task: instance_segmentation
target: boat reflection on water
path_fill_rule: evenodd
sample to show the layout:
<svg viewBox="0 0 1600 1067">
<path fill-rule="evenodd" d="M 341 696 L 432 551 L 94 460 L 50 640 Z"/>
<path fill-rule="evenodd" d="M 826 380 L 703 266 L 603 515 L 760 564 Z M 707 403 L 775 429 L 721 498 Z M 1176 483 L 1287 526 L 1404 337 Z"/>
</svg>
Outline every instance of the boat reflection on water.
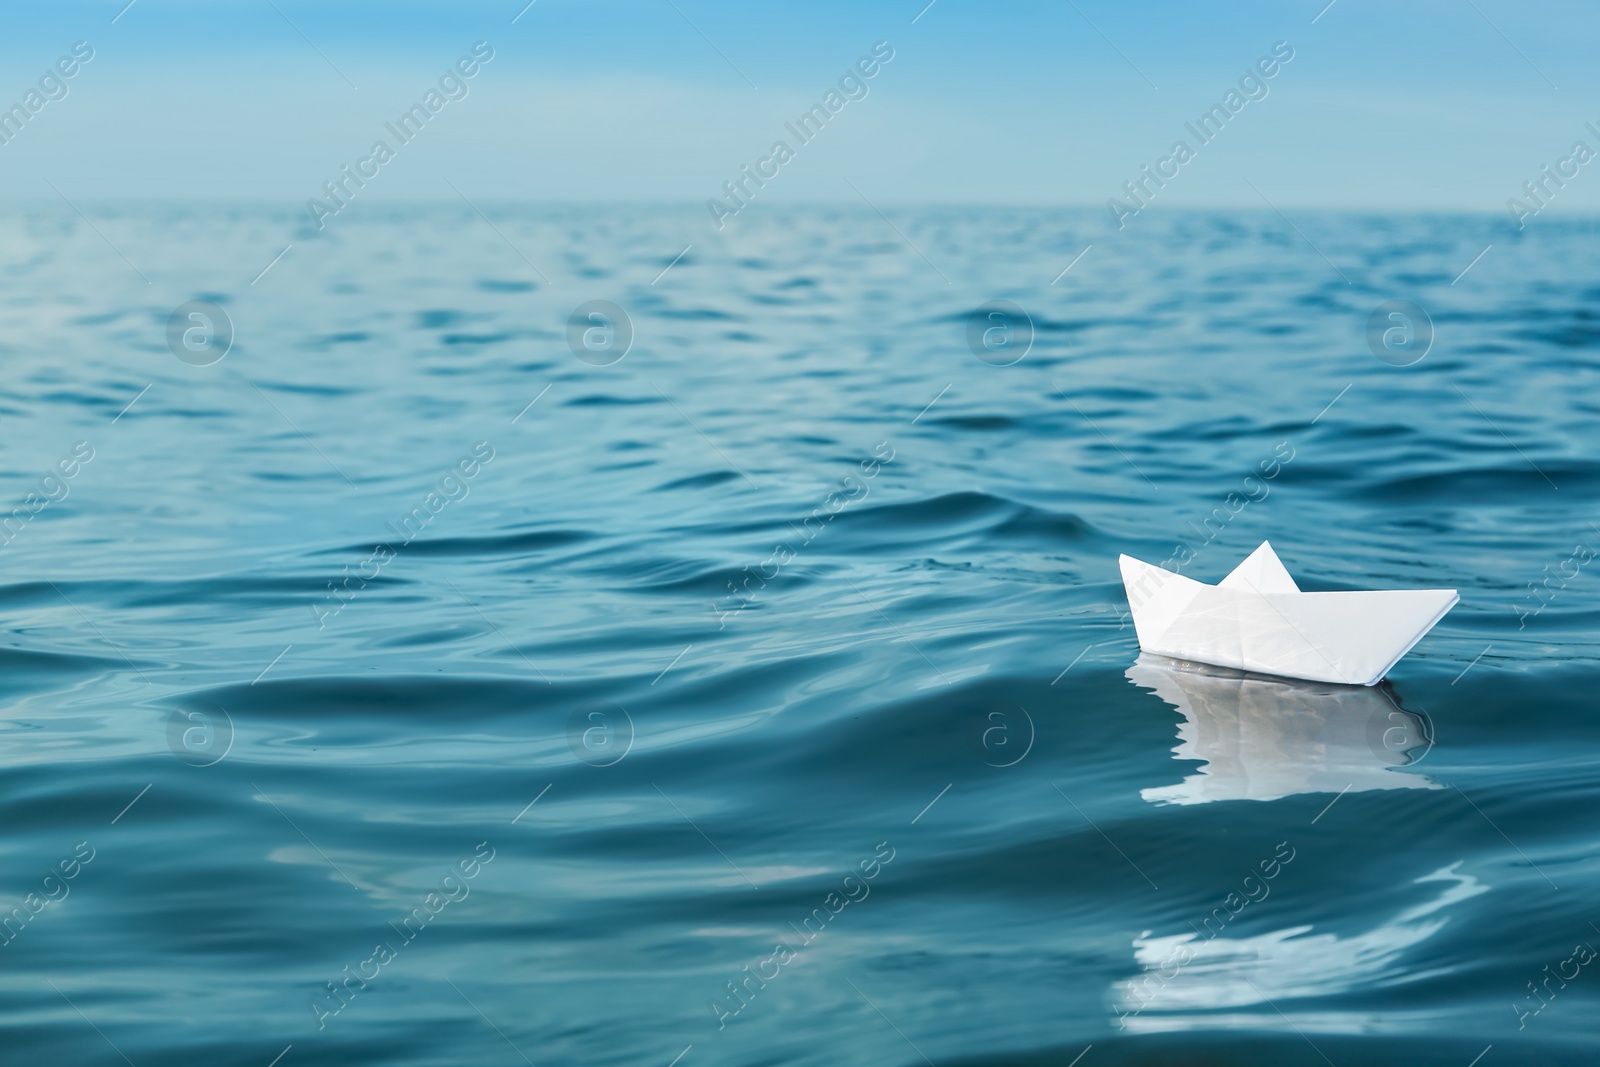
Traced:
<svg viewBox="0 0 1600 1067">
<path fill-rule="evenodd" d="M 1378 1008 L 1341 999 L 1402 985 L 1440 971 L 1427 946 L 1470 900 L 1489 889 L 1456 862 L 1401 883 L 1391 899 L 1364 912 L 1359 921 L 1329 922 L 1321 909 L 1278 903 L 1251 910 L 1249 924 L 1233 925 L 1251 902 L 1267 899 L 1268 882 L 1226 894 L 1212 910 L 1173 932 L 1144 931 L 1131 942 L 1137 972 L 1112 984 L 1109 1001 L 1117 1028 L 1129 1033 L 1146 1033 L 1214 1028 L 1337 1033 L 1419 1033 L 1439 1024 L 1425 1009 Z M 1304 793 L 1444 788 L 1432 779 L 1406 768 L 1425 756 L 1433 741 L 1427 718 L 1403 709 L 1388 684 L 1360 687 L 1276 679 L 1144 654 L 1125 673 L 1129 681 L 1174 706 L 1182 717 L 1174 758 L 1203 764 L 1177 784 L 1141 790 L 1144 800 L 1159 804 L 1195 804 L 1228 800 L 1272 800 Z M 1287 866 L 1294 852 L 1286 841 L 1287 855 L 1275 854 Z M 1270 929 L 1253 919 L 1270 917 Z"/>
<path fill-rule="evenodd" d="M 1302 793 L 1443 788 L 1424 774 L 1396 772 L 1425 756 L 1433 741 L 1428 720 L 1401 708 L 1387 682 L 1368 688 L 1277 679 L 1173 660 L 1144 653 L 1125 671 L 1128 679 L 1175 707 L 1185 720 L 1179 727 L 1174 759 L 1200 761 L 1205 765 L 1177 784 L 1140 790 L 1144 799 L 1152 803 L 1191 804 L 1244 799 L 1267 801 Z"/>
<path fill-rule="evenodd" d="M 1312 923 L 1302 923 L 1251 935 L 1219 936 L 1209 921 L 1174 935 L 1156 936 L 1147 930 L 1132 942 L 1140 973 L 1112 985 L 1110 1001 L 1118 1028 L 1135 1033 L 1203 1029 L 1274 1029 L 1281 1026 L 1332 1033 L 1395 1033 L 1422 1031 L 1438 1023 L 1425 1008 L 1365 1007 L 1336 999 L 1356 993 L 1389 989 L 1443 973 L 1424 946 L 1454 919 L 1465 920 L 1459 906 L 1491 888 L 1461 869 L 1462 860 L 1412 880 L 1400 893 L 1411 901 L 1385 917 L 1369 916 L 1370 926 L 1317 929 Z"/>
</svg>

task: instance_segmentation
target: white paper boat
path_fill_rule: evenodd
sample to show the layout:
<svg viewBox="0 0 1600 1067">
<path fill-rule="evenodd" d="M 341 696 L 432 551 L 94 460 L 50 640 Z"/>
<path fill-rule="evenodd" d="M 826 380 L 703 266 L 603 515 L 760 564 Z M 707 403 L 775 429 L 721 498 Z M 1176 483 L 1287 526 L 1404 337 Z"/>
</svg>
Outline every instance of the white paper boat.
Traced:
<svg viewBox="0 0 1600 1067">
<path fill-rule="evenodd" d="M 1141 789 L 1142 798 L 1151 803 L 1187 805 L 1232 800 L 1270 801 L 1304 793 L 1441 788 L 1434 780 L 1414 771 L 1398 771 L 1426 755 L 1433 741 L 1427 720 L 1402 708 L 1387 686 L 1356 687 L 1270 678 L 1190 664 L 1143 653 L 1126 671 L 1126 678 L 1174 707 L 1182 717 L 1173 759 L 1200 762 L 1203 766 L 1177 784 Z"/>
<path fill-rule="evenodd" d="M 1124 555 L 1118 558 L 1141 650 L 1160 655 L 1257 673 L 1315 681 L 1369 686 L 1377 683 L 1459 600 L 1456 590 L 1405 590 L 1301 592 L 1266 541 L 1215 587 Z"/>
</svg>

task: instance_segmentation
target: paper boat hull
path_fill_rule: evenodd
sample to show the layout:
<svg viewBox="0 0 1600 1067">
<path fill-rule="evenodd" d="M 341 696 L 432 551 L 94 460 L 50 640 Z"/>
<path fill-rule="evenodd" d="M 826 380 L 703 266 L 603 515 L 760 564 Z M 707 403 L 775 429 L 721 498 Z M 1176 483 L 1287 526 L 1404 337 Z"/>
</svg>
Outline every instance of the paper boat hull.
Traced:
<svg viewBox="0 0 1600 1067">
<path fill-rule="evenodd" d="M 1256 673 L 1330 683 L 1370 686 L 1376 683 L 1460 600 L 1455 590 L 1405 590 L 1309 592 L 1261 592 L 1241 584 L 1211 586 L 1124 555 L 1119 562 L 1141 650 L 1155 654 Z"/>
</svg>

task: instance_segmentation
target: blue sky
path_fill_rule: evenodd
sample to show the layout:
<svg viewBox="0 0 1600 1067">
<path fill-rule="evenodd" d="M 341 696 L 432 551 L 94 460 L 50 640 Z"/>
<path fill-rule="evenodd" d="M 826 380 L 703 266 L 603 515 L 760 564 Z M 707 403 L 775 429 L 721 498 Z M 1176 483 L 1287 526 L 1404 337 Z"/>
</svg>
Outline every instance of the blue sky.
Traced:
<svg viewBox="0 0 1600 1067">
<path fill-rule="evenodd" d="M 447 180 L 485 201 L 703 201 L 752 164 L 877 41 L 888 41 L 896 55 L 760 195 L 766 203 L 857 200 L 847 181 L 880 204 L 931 202 L 1103 205 L 1146 164 L 1152 165 L 1278 41 L 1288 41 L 1295 58 L 1156 197 L 1162 205 L 1338 207 L 1495 211 L 1581 138 L 1600 148 L 1583 122 L 1600 118 L 1590 47 L 1600 31 L 1600 6 L 1563 0 L 1530 10 L 1506 0 L 1359 0 L 1220 3 L 962 0 L 748 4 L 713 0 L 538 0 L 512 24 L 523 2 L 311 4 L 298 0 L 135 0 L 72 0 L 10 12 L 0 52 L 0 105 L 17 102 L 76 40 L 90 41 L 96 56 L 0 153 L 0 191 L 15 201 L 53 196 L 44 179 L 83 199 L 264 200 L 299 205 L 368 149 L 475 41 L 488 40 L 496 56 L 363 193 L 371 200 L 453 199 Z M 1600 210 L 1600 162 L 1552 196 L 1551 213 Z"/>
</svg>

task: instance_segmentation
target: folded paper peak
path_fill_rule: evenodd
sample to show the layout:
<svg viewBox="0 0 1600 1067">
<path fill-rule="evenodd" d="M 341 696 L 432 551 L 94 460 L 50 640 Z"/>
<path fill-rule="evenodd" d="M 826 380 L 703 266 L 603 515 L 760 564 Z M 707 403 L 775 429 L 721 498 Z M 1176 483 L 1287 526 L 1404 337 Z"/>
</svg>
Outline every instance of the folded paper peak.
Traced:
<svg viewBox="0 0 1600 1067">
<path fill-rule="evenodd" d="M 1275 676 L 1341 684 L 1373 686 L 1460 600 L 1456 590 L 1405 590 L 1301 592 L 1266 541 L 1215 587 L 1122 554 L 1118 559 L 1141 650 L 1158 655 Z"/>
</svg>

